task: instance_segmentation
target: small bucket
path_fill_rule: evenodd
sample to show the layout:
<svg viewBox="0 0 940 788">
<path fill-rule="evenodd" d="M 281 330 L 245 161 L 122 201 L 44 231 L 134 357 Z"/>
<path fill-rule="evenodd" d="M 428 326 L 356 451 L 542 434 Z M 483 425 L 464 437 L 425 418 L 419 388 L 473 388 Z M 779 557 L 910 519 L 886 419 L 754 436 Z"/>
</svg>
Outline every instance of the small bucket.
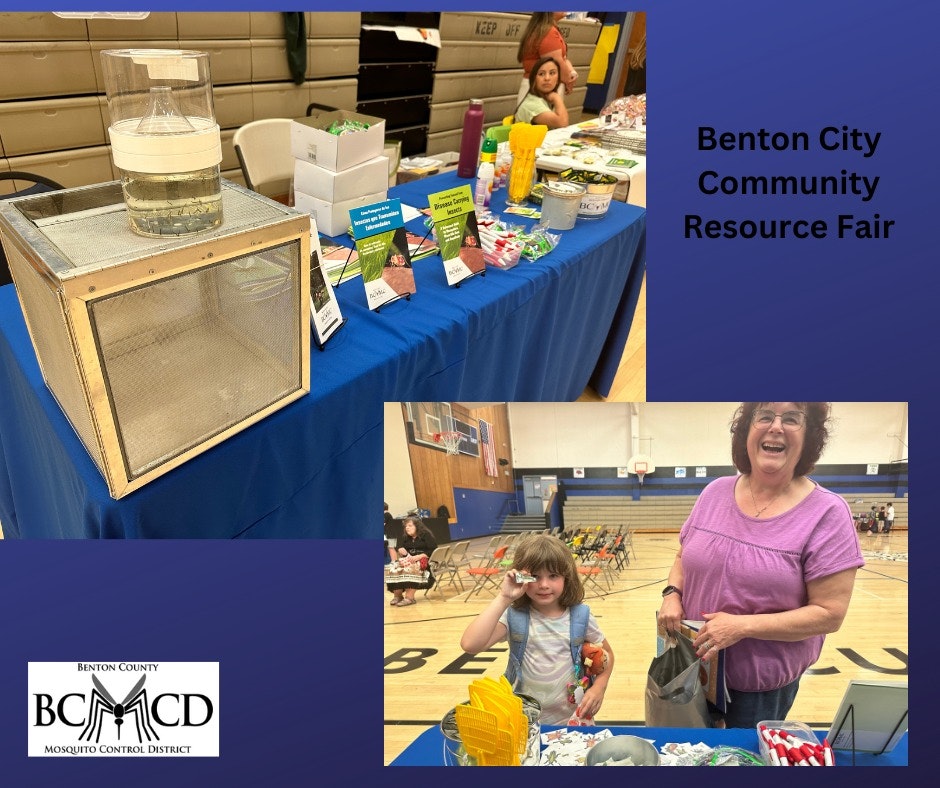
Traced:
<svg viewBox="0 0 940 788">
<path fill-rule="evenodd" d="M 562 181 L 585 185 L 586 190 L 581 202 L 578 214 L 578 218 L 602 218 L 607 212 L 619 180 L 613 175 L 584 170 L 566 169 L 558 175 Z"/>
<path fill-rule="evenodd" d="M 451 709 L 444 717 L 439 725 L 444 738 L 444 746 L 443 753 L 445 766 L 478 766 L 476 759 L 469 755 L 463 746 L 457 726 L 455 709 Z M 540 737 L 540 705 L 536 699 L 525 695 L 520 695 L 523 702 L 523 711 L 528 721 L 528 733 L 526 751 L 520 755 L 520 763 L 524 766 L 535 766 L 539 764 L 541 744 Z"/>
<path fill-rule="evenodd" d="M 577 219 L 582 201 L 587 193 L 584 185 L 559 181 L 543 183 L 542 194 L 542 207 L 541 222 L 551 229 L 560 230 L 570 229 L 574 227 Z"/>
</svg>

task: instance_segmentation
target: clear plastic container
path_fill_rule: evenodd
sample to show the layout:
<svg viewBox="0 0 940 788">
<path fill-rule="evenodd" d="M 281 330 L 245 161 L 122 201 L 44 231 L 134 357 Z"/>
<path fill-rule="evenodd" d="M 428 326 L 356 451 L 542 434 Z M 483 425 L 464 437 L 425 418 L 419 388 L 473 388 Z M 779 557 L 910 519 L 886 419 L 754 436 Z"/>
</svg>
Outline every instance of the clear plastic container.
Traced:
<svg viewBox="0 0 940 788">
<path fill-rule="evenodd" d="M 222 221 L 222 197 L 220 171 L 221 153 L 220 132 L 214 114 L 208 53 L 183 50 L 127 49 L 101 52 L 110 121 L 109 134 L 115 166 L 120 170 L 122 186 L 131 230 L 143 236 L 185 236 L 219 226 Z"/>
<path fill-rule="evenodd" d="M 767 765 L 775 765 L 770 755 L 770 746 L 762 734 L 762 727 L 770 731 L 781 731 L 796 739 L 809 744 L 814 747 L 822 745 L 813 730 L 803 723 L 791 721 L 760 721 L 756 728 L 761 755 Z M 822 761 L 818 761 L 818 765 L 822 765 Z"/>
</svg>

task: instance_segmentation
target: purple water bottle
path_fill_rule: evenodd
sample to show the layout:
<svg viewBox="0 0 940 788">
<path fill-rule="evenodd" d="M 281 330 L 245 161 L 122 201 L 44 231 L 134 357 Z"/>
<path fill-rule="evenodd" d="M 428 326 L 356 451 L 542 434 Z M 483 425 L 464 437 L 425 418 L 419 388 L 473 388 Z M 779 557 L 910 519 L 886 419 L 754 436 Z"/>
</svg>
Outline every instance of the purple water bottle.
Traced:
<svg viewBox="0 0 940 788">
<path fill-rule="evenodd" d="M 470 99 L 469 106 L 464 116 L 460 153 L 458 162 L 457 173 L 460 178 L 476 178 L 482 140 L 484 116 L 483 111 L 483 101 L 479 99 Z"/>
</svg>

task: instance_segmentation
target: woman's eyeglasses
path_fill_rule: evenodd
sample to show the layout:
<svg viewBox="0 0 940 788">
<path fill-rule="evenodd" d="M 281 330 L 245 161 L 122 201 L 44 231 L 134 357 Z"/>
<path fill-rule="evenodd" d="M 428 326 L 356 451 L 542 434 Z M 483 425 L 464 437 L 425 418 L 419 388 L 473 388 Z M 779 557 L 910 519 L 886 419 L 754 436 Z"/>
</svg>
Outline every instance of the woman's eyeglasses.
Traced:
<svg viewBox="0 0 940 788">
<path fill-rule="evenodd" d="M 768 409 L 759 409 L 754 412 L 752 419 L 752 425 L 762 428 L 769 428 L 779 416 L 782 428 L 786 430 L 798 430 L 804 427 L 806 422 L 806 417 L 804 412 L 800 411 L 788 411 L 780 414 Z"/>
</svg>

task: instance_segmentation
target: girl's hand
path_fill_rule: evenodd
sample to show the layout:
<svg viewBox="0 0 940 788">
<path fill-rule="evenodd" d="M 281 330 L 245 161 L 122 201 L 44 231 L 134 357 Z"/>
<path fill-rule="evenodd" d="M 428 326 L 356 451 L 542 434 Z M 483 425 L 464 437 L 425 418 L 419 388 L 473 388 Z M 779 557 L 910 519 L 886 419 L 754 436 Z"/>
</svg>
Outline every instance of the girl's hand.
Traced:
<svg viewBox="0 0 940 788">
<path fill-rule="evenodd" d="M 407 556 L 408 552 L 405 548 L 401 547 L 399 548 L 398 549 L 398 554 L 401 556 Z"/>
<path fill-rule="evenodd" d="M 668 634 L 677 634 L 683 617 L 683 610 L 681 600 L 678 594 L 673 593 L 665 597 L 657 614 L 657 624 L 665 629 Z"/>
<path fill-rule="evenodd" d="M 503 597 L 511 602 L 521 597 L 525 592 L 527 584 L 516 581 L 516 569 L 510 569 L 504 576 L 500 592 Z"/>
<path fill-rule="evenodd" d="M 593 718 L 601 708 L 604 697 L 605 689 L 597 685 L 591 685 L 585 692 L 580 705 L 576 709 L 577 716 L 581 718 Z"/>
</svg>

